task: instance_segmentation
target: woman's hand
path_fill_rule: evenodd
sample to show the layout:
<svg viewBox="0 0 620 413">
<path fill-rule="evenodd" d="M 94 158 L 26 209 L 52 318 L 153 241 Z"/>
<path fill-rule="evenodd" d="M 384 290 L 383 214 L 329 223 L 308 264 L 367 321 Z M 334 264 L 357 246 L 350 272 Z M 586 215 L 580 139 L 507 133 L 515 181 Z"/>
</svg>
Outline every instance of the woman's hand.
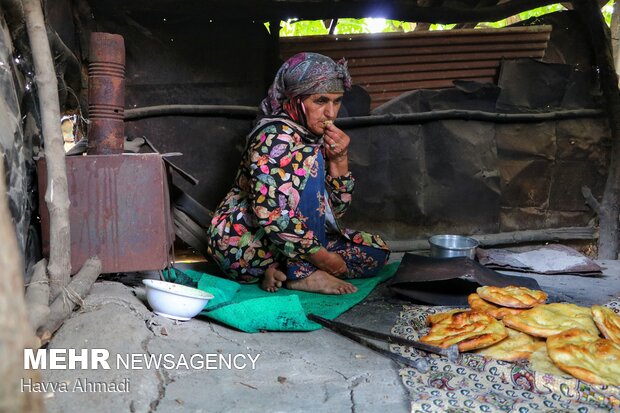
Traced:
<svg viewBox="0 0 620 413">
<path fill-rule="evenodd" d="M 324 131 L 325 153 L 326 157 L 329 161 L 329 171 L 331 176 L 334 177 L 342 176 L 348 172 L 348 149 L 350 142 L 349 136 L 332 123 L 327 123 Z"/>
<path fill-rule="evenodd" d="M 328 272 L 328 273 L 337 277 L 341 277 L 349 272 L 345 262 L 339 254 L 332 252 L 330 252 L 324 248 L 321 248 L 318 252 L 308 257 L 308 261 L 310 261 L 313 265 L 322 270 Z"/>
<path fill-rule="evenodd" d="M 335 160 L 347 156 L 350 139 L 347 134 L 337 127 L 332 123 L 326 123 L 323 137 L 324 137 L 326 153 L 327 157 L 331 160 Z"/>
</svg>

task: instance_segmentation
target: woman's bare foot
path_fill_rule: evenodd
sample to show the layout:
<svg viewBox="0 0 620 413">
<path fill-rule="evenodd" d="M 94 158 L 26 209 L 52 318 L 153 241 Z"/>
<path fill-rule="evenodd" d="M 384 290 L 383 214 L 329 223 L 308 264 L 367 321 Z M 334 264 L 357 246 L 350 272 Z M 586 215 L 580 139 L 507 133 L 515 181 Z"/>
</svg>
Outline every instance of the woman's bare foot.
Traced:
<svg viewBox="0 0 620 413">
<path fill-rule="evenodd" d="M 299 280 L 288 280 L 285 285 L 287 288 L 297 290 L 311 292 L 316 292 L 326 294 L 332 294 L 336 295 L 353 293 L 357 291 L 357 288 L 353 285 L 347 282 L 341 280 L 321 270 L 317 270 L 307 277 Z"/>
<path fill-rule="evenodd" d="M 269 292 L 275 292 L 281 287 L 283 282 L 286 281 L 286 275 L 276 267 L 272 266 L 267 269 L 261 284 L 261 287 L 265 290 Z"/>
</svg>

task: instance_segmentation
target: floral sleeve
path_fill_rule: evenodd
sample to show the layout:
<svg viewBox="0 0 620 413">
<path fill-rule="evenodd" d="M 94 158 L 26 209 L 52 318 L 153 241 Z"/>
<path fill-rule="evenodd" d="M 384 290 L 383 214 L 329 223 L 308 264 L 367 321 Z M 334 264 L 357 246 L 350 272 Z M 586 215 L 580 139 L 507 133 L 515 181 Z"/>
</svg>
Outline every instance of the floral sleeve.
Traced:
<svg viewBox="0 0 620 413">
<path fill-rule="evenodd" d="M 316 253 L 320 249 L 321 245 L 311 230 L 307 228 L 304 217 L 297 208 L 300 200 L 300 192 L 315 161 L 318 148 L 303 144 L 294 134 L 293 130 L 286 125 L 276 124 L 264 128 L 257 134 L 250 152 L 249 168 L 251 177 L 252 207 L 260 226 L 264 228 L 271 241 L 289 258 Z"/>
<path fill-rule="evenodd" d="M 340 218 L 346 211 L 351 203 L 355 180 L 350 171 L 348 173 L 340 177 L 334 178 L 327 174 L 325 180 L 329 195 L 332 210 L 336 218 Z"/>
</svg>

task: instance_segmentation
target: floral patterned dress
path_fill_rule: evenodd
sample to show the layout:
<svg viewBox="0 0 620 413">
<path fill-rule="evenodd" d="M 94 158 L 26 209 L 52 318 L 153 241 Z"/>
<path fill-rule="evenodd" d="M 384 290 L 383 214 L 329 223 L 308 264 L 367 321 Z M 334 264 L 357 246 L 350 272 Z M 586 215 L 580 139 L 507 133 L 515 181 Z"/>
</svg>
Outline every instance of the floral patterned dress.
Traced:
<svg viewBox="0 0 620 413">
<path fill-rule="evenodd" d="M 350 278 L 374 275 L 386 262 L 390 250 L 379 236 L 348 229 L 339 229 L 329 217 L 340 218 L 351 203 L 354 182 L 351 173 L 335 178 L 326 174 L 322 152 L 322 140 L 288 119 L 279 117 L 262 120 L 251 134 L 232 188 L 216 210 L 209 229 L 209 252 L 224 272 L 239 282 L 257 282 L 268 267 L 277 263 L 290 279 L 302 279 L 316 270 L 305 258 L 319 250 L 322 246 L 341 255 L 347 264 Z M 332 221 L 330 231 L 325 224 Z"/>
</svg>

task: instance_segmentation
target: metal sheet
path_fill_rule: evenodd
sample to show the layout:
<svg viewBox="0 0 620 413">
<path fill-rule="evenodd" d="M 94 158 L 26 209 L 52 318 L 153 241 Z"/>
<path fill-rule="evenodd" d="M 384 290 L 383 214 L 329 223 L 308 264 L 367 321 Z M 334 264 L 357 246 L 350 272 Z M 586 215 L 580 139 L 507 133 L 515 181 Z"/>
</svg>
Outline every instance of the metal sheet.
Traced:
<svg viewBox="0 0 620 413">
<path fill-rule="evenodd" d="M 498 163 L 501 181 L 501 203 L 505 206 L 532 207 L 544 208 L 548 205 L 551 182 L 551 173 L 553 165 L 552 161 L 544 159 L 504 159 L 500 156 Z"/>
<path fill-rule="evenodd" d="M 490 249 L 478 251 L 478 256 L 480 263 L 486 266 L 511 271 L 515 271 L 532 272 L 544 274 L 569 274 L 592 275 L 601 275 L 602 269 L 598 264 L 576 250 L 564 245 L 557 244 L 538 247 L 528 251 L 511 251 L 504 249 Z"/>
<path fill-rule="evenodd" d="M 162 158 L 157 154 L 119 154 L 66 157 L 70 201 L 71 251 L 72 272 L 77 272 L 89 256 L 97 255 L 102 261 L 102 272 L 107 273 L 161 269 L 167 266 L 173 234 L 166 174 Z M 40 192 L 41 217 L 44 255 L 49 256 L 49 216 L 44 197 L 47 185 L 46 161 L 42 157 L 37 163 Z"/>
<path fill-rule="evenodd" d="M 585 204 L 581 189 L 584 186 L 590 188 L 593 194 L 602 194 L 604 190 L 605 181 L 596 167 L 592 163 L 581 161 L 573 161 L 557 160 L 553 172 L 549 195 L 549 207 L 553 209 L 569 211 L 580 211 L 587 212 L 592 210 Z"/>
<path fill-rule="evenodd" d="M 372 109 L 408 91 L 418 89 L 437 89 L 453 87 L 453 81 L 458 79 L 482 82 L 497 83 L 500 60 L 528 57 L 538 59 L 543 57 L 550 36 L 551 26 L 529 26 L 493 30 L 467 29 L 460 30 L 362 35 L 340 35 L 281 38 L 281 57 L 285 59 L 300 51 L 311 51 L 325 54 L 335 59 L 347 58 L 354 83 L 362 86 L 370 93 Z"/>
</svg>

